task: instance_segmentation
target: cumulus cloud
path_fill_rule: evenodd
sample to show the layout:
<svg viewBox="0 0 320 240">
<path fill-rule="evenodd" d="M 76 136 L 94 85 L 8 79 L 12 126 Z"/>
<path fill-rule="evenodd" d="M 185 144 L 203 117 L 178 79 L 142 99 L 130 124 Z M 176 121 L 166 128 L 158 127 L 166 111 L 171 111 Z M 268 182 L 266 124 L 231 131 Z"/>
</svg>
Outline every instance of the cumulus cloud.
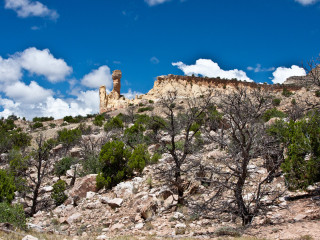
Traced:
<svg viewBox="0 0 320 240">
<path fill-rule="evenodd" d="M 75 116 L 80 114 L 83 115 L 99 112 L 99 100 L 98 91 L 82 91 L 79 89 L 73 92 L 74 97 L 66 98 L 57 91 L 54 93 L 51 89 L 47 89 L 41 86 L 35 81 L 31 81 L 29 85 L 23 82 L 23 75 L 27 73 L 44 76 L 46 80 L 54 83 L 65 80 L 66 76 L 72 72 L 72 68 L 67 65 L 63 59 L 57 59 L 52 55 L 48 49 L 43 50 L 39 50 L 35 48 L 29 48 L 24 51 L 15 53 L 6 59 L 0 58 L 0 94 L 0 110 L 0 117 L 6 117 L 12 114 L 30 119 L 36 116 L 52 116 L 57 119 L 69 115 Z M 69 79 L 69 84 L 74 88 L 78 81 L 75 79 Z"/>
<path fill-rule="evenodd" d="M 66 76 L 72 73 L 72 68 L 67 65 L 63 59 L 57 59 L 50 53 L 49 49 L 39 50 L 33 47 L 32 47 L 25 50 L 21 53 L 16 54 L 17 61 L 20 63 L 21 67 L 27 70 L 31 73 L 38 75 L 42 75 L 46 77 L 49 81 L 53 83 L 61 81 L 64 81 Z"/>
<path fill-rule="evenodd" d="M 37 103 L 46 100 L 47 98 L 48 97 L 53 95 L 53 91 L 45 89 L 37 84 L 36 82 L 32 81 L 29 86 L 22 82 L 17 82 L 14 84 L 6 87 L 4 91 L 7 96 L 12 99 L 16 101 L 31 104 Z"/>
<path fill-rule="evenodd" d="M 99 98 L 98 91 L 81 91 L 76 98 L 65 99 L 57 98 L 53 96 L 49 96 L 45 99 L 39 102 L 31 104 L 20 100 L 14 100 L 6 98 L 0 98 L 0 105 L 4 110 L 0 112 L 0 117 L 7 117 L 12 114 L 22 117 L 26 117 L 27 119 L 31 119 L 36 116 L 52 116 L 56 119 L 60 119 L 68 115 L 76 116 L 77 115 L 84 115 L 96 113 L 99 111 Z"/>
<path fill-rule="evenodd" d="M 315 4 L 317 2 L 319 2 L 319 0 L 294 0 L 297 2 L 305 6 Z"/>
<path fill-rule="evenodd" d="M 130 88 L 127 93 L 123 93 L 121 94 L 125 96 L 125 98 L 130 99 L 134 99 L 136 95 L 142 95 L 143 93 L 138 92 L 134 91 L 133 92 Z"/>
<path fill-rule="evenodd" d="M 263 72 L 274 71 L 275 69 L 274 67 L 266 68 L 262 68 L 261 64 L 257 64 L 256 67 L 250 67 L 252 66 L 247 67 L 247 70 L 257 72 L 255 73 Z"/>
<path fill-rule="evenodd" d="M 235 78 L 239 80 L 252 81 L 246 74 L 244 71 L 236 69 L 232 70 L 224 70 L 220 68 L 218 64 L 209 59 L 198 59 L 194 65 L 187 65 L 182 62 L 180 62 L 172 63 L 173 66 L 177 66 L 179 69 L 183 71 L 185 75 L 200 75 L 210 77 L 218 77 L 222 78 L 231 79 Z"/>
<path fill-rule="evenodd" d="M 0 82 L 1 86 L 3 83 L 9 83 L 17 81 L 21 79 L 22 75 L 21 68 L 20 64 L 13 59 L 9 58 L 10 59 L 3 59 L 0 55 Z"/>
<path fill-rule="evenodd" d="M 291 68 L 279 67 L 273 72 L 273 77 L 272 82 L 275 84 L 279 83 L 280 84 L 281 84 L 288 78 L 292 76 L 306 76 L 306 71 L 302 68 L 295 65 L 292 65 Z"/>
<path fill-rule="evenodd" d="M 9 84 L 20 80 L 23 74 L 21 70 L 27 70 L 29 73 L 39 75 L 45 76 L 48 81 L 55 83 L 60 81 L 64 81 L 67 76 L 72 73 L 72 68 L 67 65 L 63 59 L 57 59 L 52 55 L 48 49 L 40 50 L 33 47 L 27 49 L 22 52 L 18 52 L 13 55 L 7 59 L 3 59 L 0 55 L 0 84 L 5 83 Z"/>
<path fill-rule="evenodd" d="M 170 0 L 145 0 L 145 1 L 149 6 L 153 6 L 165 3 L 166 2 L 172 1 Z"/>
<path fill-rule="evenodd" d="M 84 76 L 81 82 L 81 84 L 87 87 L 92 88 L 98 88 L 103 85 L 105 85 L 107 89 L 110 89 L 111 88 L 113 83 L 112 76 L 110 69 L 108 66 L 104 65 Z"/>
<path fill-rule="evenodd" d="M 32 17 L 48 17 L 54 20 L 58 18 L 59 17 L 58 13 L 54 10 L 49 9 L 49 8 L 40 2 L 39 1 L 25 0 L 5 0 L 5 7 L 6 9 L 10 9 L 15 11 L 19 17 L 23 18 Z"/>
</svg>

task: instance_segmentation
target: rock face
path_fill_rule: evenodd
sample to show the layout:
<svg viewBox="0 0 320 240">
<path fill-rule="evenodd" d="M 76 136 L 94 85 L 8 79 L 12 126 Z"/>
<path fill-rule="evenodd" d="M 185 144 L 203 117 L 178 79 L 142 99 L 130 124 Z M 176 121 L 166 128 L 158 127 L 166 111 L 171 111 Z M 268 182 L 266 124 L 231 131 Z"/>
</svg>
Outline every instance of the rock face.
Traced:
<svg viewBox="0 0 320 240">
<path fill-rule="evenodd" d="M 100 113 L 108 112 L 106 111 L 111 107 L 113 107 L 109 105 L 115 105 L 111 103 L 114 101 L 112 100 L 119 100 L 121 96 L 120 97 L 121 82 L 122 72 L 119 70 L 115 70 L 112 75 L 113 81 L 113 89 L 109 95 L 106 92 L 106 88 L 105 86 L 101 86 L 99 90 L 100 102 Z"/>
<path fill-rule="evenodd" d="M 320 73 L 320 67 L 319 65 L 313 69 L 305 76 L 294 76 L 287 78 L 287 80 L 282 84 L 287 85 L 303 86 L 305 87 L 308 86 L 313 86 L 315 81 L 319 81 Z"/>
</svg>

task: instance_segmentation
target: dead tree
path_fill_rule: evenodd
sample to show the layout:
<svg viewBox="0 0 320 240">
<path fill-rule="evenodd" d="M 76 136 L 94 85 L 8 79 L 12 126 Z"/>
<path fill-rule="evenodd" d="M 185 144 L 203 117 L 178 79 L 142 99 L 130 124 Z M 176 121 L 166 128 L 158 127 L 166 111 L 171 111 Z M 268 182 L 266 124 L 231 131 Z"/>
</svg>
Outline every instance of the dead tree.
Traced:
<svg viewBox="0 0 320 240">
<path fill-rule="evenodd" d="M 211 200 L 212 212 L 228 212 L 241 217 L 243 225 L 249 224 L 264 206 L 261 200 L 267 195 L 271 195 L 275 197 L 280 196 L 271 187 L 267 186 L 274 178 L 283 159 L 283 152 L 278 142 L 267 134 L 265 125 L 261 118 L 264 112 L 271 107 L 271 100 L 266 93 L 258 89 L 254 89 L 236 88 L 233 93 L 225 94 L 221 96 L 221 100 L 219 107 L 227 124 L 230 128 L 226 132 L 226 138 L 217 138 L 218 143 L 227 147 L 221 156 L 212 164 L 211 169 L 212 176 L 211 185 L 216 193 Z M 253 163 L 260 164 L 254 161 L 258 158 L 266 159 L 262 164 L 265 168 L 269 167 L 267 174 L 260 174 L 254 178 L 252 172 Z"/>
<path fill-rule="evenodd" d="M 49 177 L 49 174 L 52 169 L 51 155 L 50 151 L 54 146 L 55 141 L 51 140 L 46 140 L 44 136 L 41 133 L 36 139 L 37 148 L 32 151 L 28 164 L 29 170 L 27 176 L 29 184 L 28 188 L 30 194 L 26 195 L 27 199 L 31 201 L 30 210 L 29 216 L 33 216 L 38 210 L 40 202 L 42 204 L 46 201 L 43 199 L 39 201 L 40 193 L 40 189 L 45 179 Z"/>
<path fill-rule="evenodd" d="M 193 160 L 190 160 L 189 156 L 193 153 L 198 152 L 202 149 L 203 145 L 201 143 L 200 132 L 201 128 L 204 124 L 204 115 L 212 100 L 212 92 L 210 91 L 206 93 L 201 97 L 197 98 L 191 98 L 184 100 L 186 103 L 184 107 L 178 106 L 179 99 L 176 91 L 172 91 L 161 97 L 160 104 L 163 111 L 164 121 L 157 118 L 152 118 L 155 122 L 161 126 L 162 131 L 165 135 L 164 138 L 158 140 L 162 146 L 163 151 L 170 154 L 173 160 L 169 168 L 163 167 L 158 167 L 158 172 L 162 179 L 174 187 L 178 196 L 177 200 L 178 204 L 185 204 L 185 196 L 184 194 L 190 180 L 185 177 L 194 168 L 199 165 L 197 161 Z M 163 137 L 160 133 L 158 136 Z"/>
</svg>

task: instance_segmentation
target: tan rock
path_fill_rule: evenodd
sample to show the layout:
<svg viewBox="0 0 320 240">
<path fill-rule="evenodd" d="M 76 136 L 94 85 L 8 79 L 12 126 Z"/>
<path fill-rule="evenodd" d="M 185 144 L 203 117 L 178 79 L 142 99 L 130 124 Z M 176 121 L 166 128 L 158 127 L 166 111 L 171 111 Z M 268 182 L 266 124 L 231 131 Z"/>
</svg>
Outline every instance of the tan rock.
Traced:
<svg viewBox="0 0 320 240">
<path fill-rule="evenodd" d="M 91 174 L 82 178 L 78 178 L 76 181 L 74 186 L 69 193 L 70 196 L 73 197 L 77 196 L 81 198 L 82 198 L 86 197 L 86 193 L 89 192 L 95 192 L 97 191 L 96 186 L 96 178 L 97 174 Z"/>
</svg>

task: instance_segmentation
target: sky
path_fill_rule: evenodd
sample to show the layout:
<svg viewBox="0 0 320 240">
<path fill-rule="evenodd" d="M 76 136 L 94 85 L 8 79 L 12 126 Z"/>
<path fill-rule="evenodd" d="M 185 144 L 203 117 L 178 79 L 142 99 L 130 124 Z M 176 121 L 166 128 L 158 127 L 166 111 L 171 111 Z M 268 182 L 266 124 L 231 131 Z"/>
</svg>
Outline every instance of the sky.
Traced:
<svg viewBox="0 0 320 240">
<path fill-rule="evenodd" d="M 52 116 L 57 119 L 70 115 L 85 115 L 99 112 L 99 103 L 98 88 L 105 84 L 108 91 L 112 90 L 112 71 L 118 69 L 122 70 L 121 93 L 131 99 L 137 94 L 147 93 L 153 86 L 157 76 L 170 74 L 218 77 L 230 79 L 235 78 L 245 81 L 266 82 L 271 84 L 284 82 L 287 77 L 306 75 L 302 63 L 320 55 L 320 0 L 63 0 L 0 0 L 0 117 L 6 117 L 12 114 L 30 119 L 36 116 Z"/>
</svg>

